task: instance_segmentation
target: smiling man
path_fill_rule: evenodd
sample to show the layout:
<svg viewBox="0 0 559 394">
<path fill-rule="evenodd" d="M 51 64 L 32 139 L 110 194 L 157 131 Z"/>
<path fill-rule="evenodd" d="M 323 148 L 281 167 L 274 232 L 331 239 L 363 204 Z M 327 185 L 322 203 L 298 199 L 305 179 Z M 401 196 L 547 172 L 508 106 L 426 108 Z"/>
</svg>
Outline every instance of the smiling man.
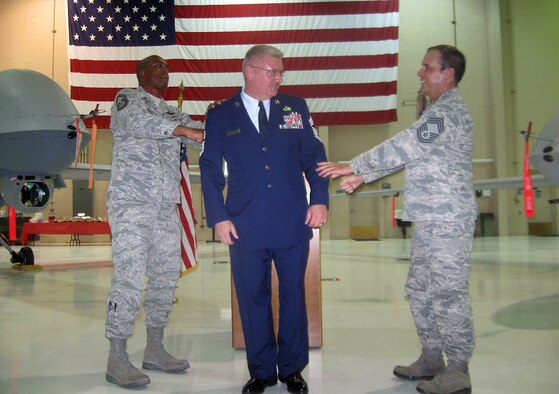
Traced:
<svg viewBox="0 0 559 394">
<path fill-rule="evenodd" d="M 286 384 L 290 393 L 307 393 L 309 388 L 300 373 L 308 363 L 308 337 L 304 282 L 312 228 L 319 228 L 328 220 L 328 180 L 316 174 L 316 164 L 326 158 L 324 147 L 313 124 L 306 102 L 300 98 L 277 92 L 284 78 L 283 55 L 277 48 L 266 45 L 256 45 L 247 52 L 242 67 L 245 85 L 236 95 L 207 113 L 206 137 L 199 163 L 208 225 L 215 228 L 216 235 L 224 244 L 229 245 L 233 278 L 238 300 L 246 349 L 250 379 L 243 389 L 242 393 L 262 393 L 267 387 L 275 385 L 278 379 Z M 274 259 L 279 281 L 279 329 L 277 343 L 274 333 L 271 302 L 271 263 Z M 228 173 L 226 202 L 223 197 L 225 182 L 223 167 L 224 159 L 227 163 Z M 310 204 L 307 200 L 303 173 L 310 186 Z"/>
<path fill-rule="evenodd" d="M 179 200 L 181 142 L 199 147 L 203 139 L 203 123 L 192 120 L 177 107 L 169 106 L 161 97 L 168 84 L 169 78 L 167 61 L 154 54 L 138 62 L 137 75 L 140 87 L 136 89 L 123 89 L 117 93 L 111 112 L 111 128 L 114 140 L 111 175 L 108 193 L 108 213 L 112 236 L 114 273 L 107 303 L 105 333 L 110 342 L 106 379 L 110 382 L 126 388 L 146 386 L 150 381 L 149 377 L 140 371 L 129 361 L 126 349 L 127 338 L 132 335 L 144 288 L 145 276 L 148 278 L 144 304 L 147 330 L 147 344 L 142 365 L 144 369 L 159 370 L 172 373 L 184 371 L 189 367 L 188 361 L 177 359 L 166 352 L 162 344 L 164 328 L 167 324 L 177 281 L 180 273 L 180 231 L 177 207 Z"/>
<path fill-rule="evenodd" d="M 417 387 L 419 392 L 442 394 L 472 392 L 468 364 L 474 350 L 474 338 L 469 288 L 470 258 L 475 227 L 476 209 L 472 180 L 473 121 L 457 88 L 465 72 L 465 57 L 458 49 L 447 45 L 438 45 L 428 49 L 417 74 L 420 79 L 422 92 L 433 102 L 413 125 L 383 143 L 351 160 L 349 165 L 326 162 L 319 164 L 319 175 L 335 178 L 342 175 L 341 187 L 349 194 L 366 182 L 372 182 L 405 168 L 405 198 L 403 220 L 414 222 L 411 257 L 406 290 L 411 310 L 422 347 L 422 353 L 418 360 L 409 366 L 396 366 L 393 372 L 398 378 L 409 380 L 422 380 Z M 446 356 L 446 367 L 442 354 Z"/>
</svg>

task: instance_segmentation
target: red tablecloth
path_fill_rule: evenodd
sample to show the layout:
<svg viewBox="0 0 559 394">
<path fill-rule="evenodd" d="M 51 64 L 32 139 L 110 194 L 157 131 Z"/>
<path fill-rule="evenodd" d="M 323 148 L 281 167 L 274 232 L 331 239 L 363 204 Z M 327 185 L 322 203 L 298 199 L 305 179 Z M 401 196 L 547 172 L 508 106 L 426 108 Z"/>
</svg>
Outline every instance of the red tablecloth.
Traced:
<svg viewBox="0 0 559 394">
<path fill-rule="evenodd" d="M 21 234 L 21 238 L 20 240 L 22 245 L 26 244 L 30 234 L 73 234 L 77 235 L 98 234 L 110 234 L 110 227 L 108 222 L 71 222 L 49 223 L 28 223 L 23 223 Z"/>
</svg>

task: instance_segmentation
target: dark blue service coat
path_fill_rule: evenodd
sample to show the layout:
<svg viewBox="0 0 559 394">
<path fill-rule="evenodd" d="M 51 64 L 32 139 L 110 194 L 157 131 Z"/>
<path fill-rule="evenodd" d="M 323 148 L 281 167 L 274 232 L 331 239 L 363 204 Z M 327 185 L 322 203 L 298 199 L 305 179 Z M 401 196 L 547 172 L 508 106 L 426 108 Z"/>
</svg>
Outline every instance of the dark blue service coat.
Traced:
<svg viewBox="0 0 559 394">
<path fill-rule="evenodd" d="M 208 226 L 212 227 L 219 222 L 229 219 L 234 223 L 243 246 L 252 249 L 275 248 L 289 246 L 311 237 L 313 231 L 304 224 L 308 205 L 303 172 L 310 186 L 310 204 L 328 204 L 328 179 L 320 177 L 316 172 L 316 162 L 326 161 L 325 149 L 314 127 L 305 100 L 281 93 L 271 99 L 269 120 L 266 138 L 260 135 L 248 115 L 239 93 L 210 111 L 207 116 L 205 142 L 200 158 L 201 178 Z M 226 203 L 223 197 L 225 182 L 222 165 L 223 160 L 227 161 L 228 174 Z"/>
</svg>

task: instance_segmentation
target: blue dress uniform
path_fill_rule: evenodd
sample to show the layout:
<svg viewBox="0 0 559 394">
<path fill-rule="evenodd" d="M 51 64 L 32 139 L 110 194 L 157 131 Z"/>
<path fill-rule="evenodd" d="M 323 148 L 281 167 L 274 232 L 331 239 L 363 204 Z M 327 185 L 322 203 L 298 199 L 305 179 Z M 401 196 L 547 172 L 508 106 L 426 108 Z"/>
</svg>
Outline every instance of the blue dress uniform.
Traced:
<svg viewBox="0 0 559 394">
<path fill-rule="evenodd" d="M 232 221 L 239 237 L 230 248 L 233 278 L 238 299 L 247 353 L 249 371 L 252 378 L 267 379 L 277 376 L 284 377 L 304 369 L 308 362 L 308 336 L 304 289 L 304 279 L 312 230 L 304 223 L 309 204 L 328 205 L 328 179 L 320 177 L 316 172 L 317 163 L 326 160 L 325 149 L 315 129 L 305 99 L 279 93 L 270 99 L 269 118 L 266 135 L 260 134 L 248 114 L 240 93 L 210 111 L 206 119 L 206 133 L 199 164 L 208 225 L 212 226 L 227 219 Z M 273 328 L 271 301 L 271 259 L 275 262 L 279 283 L 279 329 L 277 346 Z M 222 197 L 225 183 L 222 165 L 225 159 L 228 168 L 227 198 Z M 310 197 L 307 201 L 303 172 L 310 186 Z"/>
</svg>

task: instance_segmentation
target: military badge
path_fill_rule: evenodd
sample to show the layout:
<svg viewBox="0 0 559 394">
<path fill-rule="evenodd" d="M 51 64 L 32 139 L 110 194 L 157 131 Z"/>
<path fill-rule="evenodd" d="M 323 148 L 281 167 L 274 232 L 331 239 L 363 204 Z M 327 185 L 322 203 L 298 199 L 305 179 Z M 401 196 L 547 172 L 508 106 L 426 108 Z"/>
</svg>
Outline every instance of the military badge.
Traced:
<svg viewBox="0 0 559 394">
<path fill-rule="evenodd" d="M 287 106 L 284 106 L 283 109 L 284 112 L 289 112 L 291 111 L 291 107 Z"/>
<path fill-rule="evenodd" d="M 427 143 L 431 143 L 435 141 L 444 131 L 444 123 L 443 118 L 437 118 L 431 117 L 417 129 L 417 135 L 420 142 Z"/>
<path fill-rule="evenodd" d="M 116 99 L 116 103 L 117 111 L 119 111 L 125 108 L 129 102 L 127 97 L 123 94 L 119 94 Z"/>
</svg>

